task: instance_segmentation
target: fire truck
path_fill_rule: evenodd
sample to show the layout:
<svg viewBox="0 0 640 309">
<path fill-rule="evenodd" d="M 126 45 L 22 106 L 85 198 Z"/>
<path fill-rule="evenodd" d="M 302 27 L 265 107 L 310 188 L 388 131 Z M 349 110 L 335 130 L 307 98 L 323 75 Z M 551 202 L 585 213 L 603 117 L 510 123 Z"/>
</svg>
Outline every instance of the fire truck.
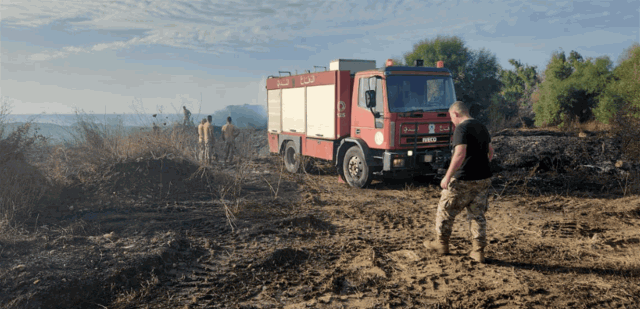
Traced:
<svg viewBox="0 0 640 309">
<path fill-rule="evenodd" d="M 450 140 L 454 129 L 448 111 L 456 98 L 451 72 L 445 68 L 442 61 L 438 61 L 435 67 L 425 67 L 422 60 L 416 60 L 413 66 L 395 66 L 390 58 L 383 67 L 377 69 L 374 60 L 338 59 L 330 62 L 329 69 L 318 72 L 307 70 L 302 74 L 279 71 L 279 76 L 270 76 L 267 80 L 268 138 L 270 153 L 282 156 L 285 167 L 291 174 L 303 170 L 307 158 L 326 160 L 335 164 L 339 174 L 339 180 L 357 188 L 367 187 L 374 178 L 402 177 L 422 175 L 433 176 L 445 173 L 451 158 Z"/>
</svg>

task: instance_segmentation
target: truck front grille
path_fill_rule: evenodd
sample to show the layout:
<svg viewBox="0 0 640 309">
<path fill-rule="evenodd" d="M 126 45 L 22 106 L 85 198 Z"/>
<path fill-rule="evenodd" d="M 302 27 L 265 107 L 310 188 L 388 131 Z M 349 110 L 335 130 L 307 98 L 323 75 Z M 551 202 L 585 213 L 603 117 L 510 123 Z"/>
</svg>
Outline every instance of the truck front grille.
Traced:
<svg viewBox="0 0 640 309">
<path fill-rule="evenodd" d="M 450 136 L 448 135 L 416 135 L 418 136 L 413 135 L 409 137 L 401 136 L 399 146 L 413 146 L 414 144 L 422 146 L 433 145 L 437 145 L 448 144 L 450 140 Z"/>
</svg>

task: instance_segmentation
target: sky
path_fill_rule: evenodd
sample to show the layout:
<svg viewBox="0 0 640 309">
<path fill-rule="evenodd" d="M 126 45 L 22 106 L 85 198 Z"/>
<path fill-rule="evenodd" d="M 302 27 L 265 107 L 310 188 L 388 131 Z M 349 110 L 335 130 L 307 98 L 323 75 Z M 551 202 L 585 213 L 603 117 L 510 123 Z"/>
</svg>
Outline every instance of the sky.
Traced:
<svg viewBox="0 0 640 309">
<path fill-rule="evenodd" d="M 226 1 L 197 0 L 41 1 L 0 0 L 0 92 L 3 102 L 10 102 L 12 114 L 66 114 L 77 110 L 89 113 L 178 113 L 184 104 L 193 112 L 212 113 L 229 105 L 254 104 L 266 106 L 265 78 L 281 71 L 302 72 L 315 66 L 329 66 L 330 61 L 338 58 L 375 60 L 377 67 L 383 66 L 386 59 L 399 57 L 412 50 L 414 43 L 441 35 L 460 36 L 472 50 L 484 48 L 495 54 L 503 68 L 510 69 L 509 59 L 515 59 L 543 70 L 554 51 L 577 51 L 584 57 L 609 56 L 614 62 L 625 48 L 640 40 L 640 0 L 594 1 L 447 1 L 443 0 L 425 1 L 346 1 L 248 0 Z"/>
</svg>

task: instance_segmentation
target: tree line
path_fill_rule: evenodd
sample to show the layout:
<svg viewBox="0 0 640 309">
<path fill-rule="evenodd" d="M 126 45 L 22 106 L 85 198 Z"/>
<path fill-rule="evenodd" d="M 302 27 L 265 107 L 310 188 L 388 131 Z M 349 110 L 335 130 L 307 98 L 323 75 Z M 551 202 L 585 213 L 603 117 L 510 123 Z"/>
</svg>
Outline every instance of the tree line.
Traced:
<svg viewBox="0 0 640 309">
<path fill-rule="evenodd" d="M 473 116 L 489 125 L 493 129 L 526 125 L 562 127 L 572 123 L 581 123 L 592 121 L 609 124 L 622 117 L 640 118 L 640 44 L 635 43 L 624 50 L 618 60 L 616 65 L 606 56 L 594 58 L 585 58 L 576 51 L 571 51 L 568 55 L 563 51 L 557 51 L 552 54 L 543 73 L 539 72 L 538 68 L 513 59 L 508 59 L 513 68 L 501 68 L 495 54 L 484 48 L 473 50 L 467 47 L 463 39 L 457 36 L 437 36 L 436 38 L 423 40 L 415 44 L 412 51 L 405 53 L 402 58 L 393 59 L 395 65 L 413 65 L 415 59 L 423 59 L 426 65 L 433 64 L 442 59 L 453 76 L 457 99 L 471 104 Z"/>
</svg>

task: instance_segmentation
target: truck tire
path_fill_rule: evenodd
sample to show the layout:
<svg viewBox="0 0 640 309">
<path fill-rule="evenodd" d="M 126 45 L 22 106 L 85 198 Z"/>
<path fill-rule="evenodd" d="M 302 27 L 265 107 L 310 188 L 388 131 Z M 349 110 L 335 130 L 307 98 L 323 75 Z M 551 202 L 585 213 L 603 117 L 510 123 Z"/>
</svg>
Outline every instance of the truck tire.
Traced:
<svg viewBox="0 0 640 309">
<path fill-rule="evenodd" d="M 361 149 L 356 144 L 346 151 L 343 161 L 343 172 L 345 180 L 350 186 L 357 188 L 363 188 L 367 186 L 371 183 L 373 176 L 373 171 L 367 164 L 365 157 Z"/>
<path fill-rule="evenodd" d="M 300 154 L 296 148 L 293 141 L 288 141 L 285 145 L 284 149 L 282 154 L 285 167 L 290 173 L 297 173 L 300 169 L 301 162 L 300 158 Z"/>
</svg>

